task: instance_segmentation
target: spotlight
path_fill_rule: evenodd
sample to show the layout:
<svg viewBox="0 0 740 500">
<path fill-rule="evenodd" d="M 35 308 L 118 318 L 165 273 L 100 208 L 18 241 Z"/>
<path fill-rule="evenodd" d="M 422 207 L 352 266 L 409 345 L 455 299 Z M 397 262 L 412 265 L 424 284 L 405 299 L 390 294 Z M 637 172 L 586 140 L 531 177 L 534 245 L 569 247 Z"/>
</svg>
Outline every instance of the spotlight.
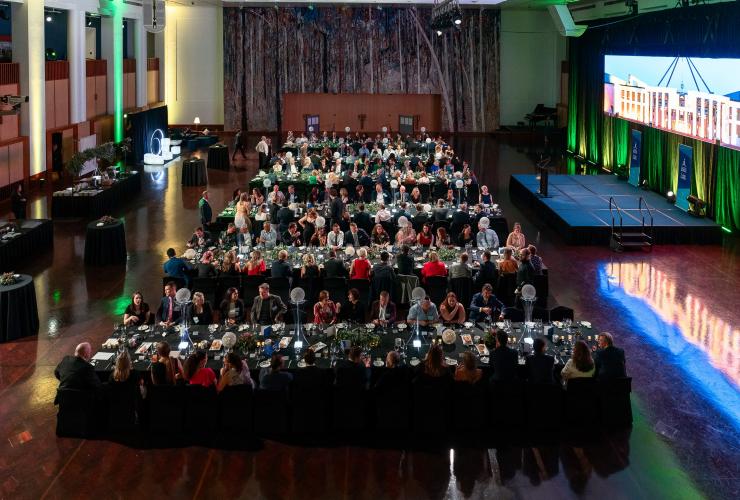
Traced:
<svg viewBox="0 0 740 500">
<path fill-rule="evenodd" d="M 436 32 L 437 36 L 441 36 L 443 34 L 442 31 L 438 30 Z"/>
<path fill-rule="evenodd" d="M 672 191 L 668 191 L 666 194 L 666 199 L 668 203 L 675 203 L 676 199 L 676 196 L 674 192 Z"/>
<path fill-rule="evenodd" d="M 50 22 L 48 23 L 52 22 L 52 17 L 49 15 L 47 15 L 46 18 L 46 22 Z"/>
<path fill-rule="evenodd" d="M 460 26 L 462 22 L 463 21 L 459 18 L 457 19 L 455 19 L 454 22 L 455 25 Z"/>
</svg>

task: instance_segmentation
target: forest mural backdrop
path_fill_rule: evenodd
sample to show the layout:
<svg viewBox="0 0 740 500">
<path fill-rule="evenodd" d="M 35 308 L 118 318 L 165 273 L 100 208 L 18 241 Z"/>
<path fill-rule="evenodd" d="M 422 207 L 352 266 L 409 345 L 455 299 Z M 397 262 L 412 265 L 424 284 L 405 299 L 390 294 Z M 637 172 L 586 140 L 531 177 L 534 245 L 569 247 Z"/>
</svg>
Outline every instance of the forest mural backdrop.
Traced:
<svg viewBox="0 0 740 500">
<path fill-rule="evenodd" d="M 498 127 L 499 109 L 499 11 L 491 9 L 465 10 L 462 28 L 439 37 L 430 28 L 431 8 L 405 8 L 345 7 L 262 8 L 224 7 L 224 82 L 225 128 L 272 132 L 281 129 L 282 95 L 289 92 L 324 93 L 433 93 L 441 95 L 443 129 L 447 131 L 492 131 Z"/>
</svg>

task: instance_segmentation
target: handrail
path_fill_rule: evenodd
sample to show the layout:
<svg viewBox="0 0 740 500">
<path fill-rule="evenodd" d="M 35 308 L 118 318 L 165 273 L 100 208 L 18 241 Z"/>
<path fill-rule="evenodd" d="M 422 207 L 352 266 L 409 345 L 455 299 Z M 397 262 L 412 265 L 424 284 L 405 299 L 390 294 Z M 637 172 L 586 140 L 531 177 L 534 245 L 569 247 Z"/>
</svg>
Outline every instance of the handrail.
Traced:
<svg viewBox="0 0 740 500">
<path fill-rule="evenodd" d="M 650 219 L 650 236 L 652 241 L 653 231 L 653 217 L 652 210 L 649 206 L 646 200 L 640 196 L 638 206 L 640 213 L 642 221 L 642 231 L 645 235 L 645 216 L 643 212 L 643 203 L 645 208 Z"/>
<path fill-rule="evenodd" d="M 619 217 L 619 233 L 621 238 L 623 231 L 623 220 L 622 213 L 620 208 L 614 199 L 614 197 L 609 197 L 609 205 L 610 215 L 612 220 L 611 229 L 611 238 L 614 239 L 615 225 L 615 219 L 613 211 L 613 208 L 615 208 Z"/>
</svg>

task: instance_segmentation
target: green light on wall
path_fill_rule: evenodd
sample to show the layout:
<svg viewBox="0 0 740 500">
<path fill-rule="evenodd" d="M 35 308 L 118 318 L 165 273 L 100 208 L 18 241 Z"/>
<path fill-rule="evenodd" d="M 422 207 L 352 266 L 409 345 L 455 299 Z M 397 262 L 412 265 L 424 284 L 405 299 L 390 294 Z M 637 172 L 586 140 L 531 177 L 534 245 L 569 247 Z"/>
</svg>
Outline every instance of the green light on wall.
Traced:
<svg viewBox="0 0 740 500">
<path fill-rule="evenodd" d="M 112 15 L 113 45 L 113 75 L 114 81 L 113 85 L 114 135 L 114 141 L 118 142 L 122 141 L 124 137 L 123 116 L 123 20 L 124 0 L 111 0 L 109 6 Z"/>
</svg>

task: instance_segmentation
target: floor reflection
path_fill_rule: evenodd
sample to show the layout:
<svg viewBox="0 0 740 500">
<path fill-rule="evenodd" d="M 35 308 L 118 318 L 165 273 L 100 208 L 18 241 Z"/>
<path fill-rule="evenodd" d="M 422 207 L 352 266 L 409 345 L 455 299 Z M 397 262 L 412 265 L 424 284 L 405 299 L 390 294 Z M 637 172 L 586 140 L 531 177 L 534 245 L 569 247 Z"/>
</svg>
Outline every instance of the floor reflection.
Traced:
<svg viewBox="0 0 740 500">
<path fill-rule="evenodd" d="M 716 408 L 732 420 L 734 426 L 740 430 L 740 330 L 715 315 L 711 309 L 711 305 L 683 290 L 675 280 L 653 265 L 646 262 L 612 262 L 603 266 L 599 272 L 599 291 L 605 298 L 622 305 L 635 321 L 639 320 L 639 334 L 655 346 L 669 352 L 665 359 L 694 380 L 696 390 L 703 394 Z"/>
</svg>

